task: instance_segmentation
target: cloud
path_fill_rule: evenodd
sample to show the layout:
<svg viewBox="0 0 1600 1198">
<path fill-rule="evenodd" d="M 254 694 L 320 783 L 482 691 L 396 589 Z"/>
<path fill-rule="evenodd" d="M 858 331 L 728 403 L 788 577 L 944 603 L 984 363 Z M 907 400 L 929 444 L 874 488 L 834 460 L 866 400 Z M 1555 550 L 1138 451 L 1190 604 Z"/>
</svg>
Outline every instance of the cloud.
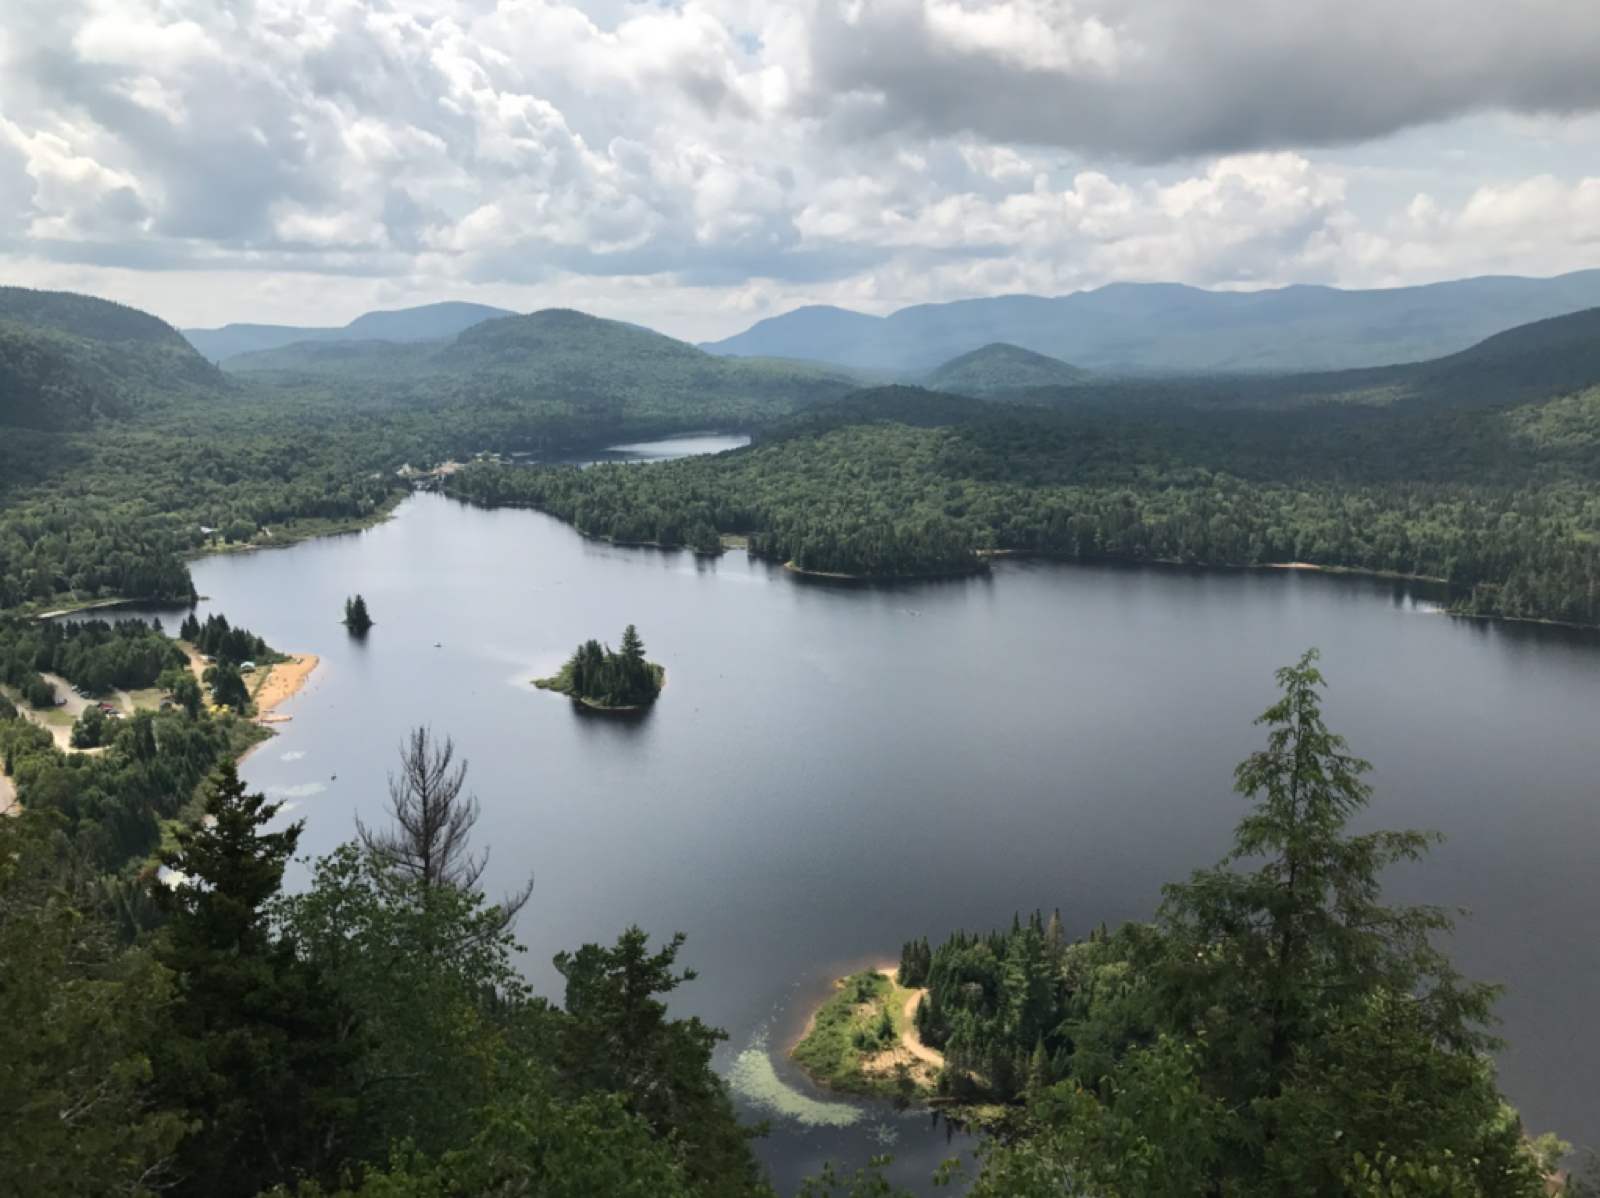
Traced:
<svg viewBox="0 0 1600 1198">
<path fill-rule="evenodd" d="M 1144 162 L 1267 149 L 1355 143 L 1422 124 L 1485 111 L 1570 114 L 1600 109 L 1600 74 L 1592 69 L 1600 42 L 1600 6 L 1550 0 L 1258 0 L 820 0 L 810 32 L 815 76 L 809 100 L 840 136 L 973 134 L 990 140 L 1056 146 Z"/>
<path fill-rule="evenodd" d="M 1294 0 L 587 0 L 0 0 L 0 252 L 11 277 L 106 290 L 188 324 L 227 318 L 344 321 L 365 307 L 457 296 L 520 307 L 569 302 L 701 337 L 798 301 L 840 302 L 870 308 L 1010 290 L 1054 293 L 1117 279 L 1167 279 L 1222 286 L 1413 281 L 1477 268 L 1535 272 L 1600 264 L 1594 186 L 1570 168 L 1600 146 L 1600 118 L 1559 116 L 1597 108 L 1600 7 L 1555 0 Z M 1391 132 L 1444 129 L 1427 152 L 1410 157 Z M 1334 162 L 1316 147 L 1357 142 Z"/>
</svg>

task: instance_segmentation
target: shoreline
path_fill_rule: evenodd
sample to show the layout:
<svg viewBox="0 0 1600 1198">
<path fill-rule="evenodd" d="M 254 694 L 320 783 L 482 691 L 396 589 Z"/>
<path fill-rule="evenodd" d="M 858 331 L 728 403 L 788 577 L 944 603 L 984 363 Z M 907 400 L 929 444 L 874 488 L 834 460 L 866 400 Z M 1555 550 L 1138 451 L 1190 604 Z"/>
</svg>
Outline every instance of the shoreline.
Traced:
<svg viewBox="0 0 1600 1198">
<path fill-rule="evenodd" d="M 781 568 L 799 577 L 804 578 L 855 583 L 889 583 L 973 577 L 986 573 L 989 567 L 986 557 L 976 566 L 970 569 L 894 574 L 855 574 L 810 570 L 796 566 L 792 561 L 781 562 Z"/>
<path fill-rule="evenodd" d="M 261 723 L 288 723 L 293 717 L 274 715 L 276 708 L 291 699 L 303 689 L 320 662 L 319 656 L 312 654 L 290 655 L 287 661 L 276 663 L 267 668 L 265 676 L 252 696 L 256 706 L 256 722 Z"/>
<path fill-rule="evenodd" d="M 253 696 L 257 712 L 250 722 L 263 731 L 260 738 L 248 747 L 236 760 L 236 764 L 241 764 L 263 744 L 276 735 L 275 725 L 290 722 L 293 717 L 274 714 L 276 708 L 291 699 L 303 689 L 320 660 L 316 654 L 288 655 L 288 660 L 269 666 L 265 676 Z"/>
<path fill-rule="evenodd" d="M 837 1098 L 935 1104 L 939 1101 L 934 1085 L 938 1070 L 944 1067 L 944 1055 L 917 1040 L 913 1026 L 914 1013 L 926 990 L 902 987 L 898 980 L 898 963 L 873 963 L 855 973 L 873 972 L 886 980 L 889 989 L 879 1000 L 899 1033 L 892 1046 L 881 1045 L 851 1068 L 868 1080 L 864 1089 L 836 1084 L 836 1078 L 817 1074 L 796 1056 L 797 1051 L 813 1034 L 823 1011 L 838 999 L 853 974 L 831 980 L 828 990 L 813 1003 L 798 1035 L 785 1045 L 784 1056 L 818 1092 Z M 904 1070 L 909 1066 L 916 1090 L 891 1094 L 885 1087 L 896 1068 Z"/>
</svg>

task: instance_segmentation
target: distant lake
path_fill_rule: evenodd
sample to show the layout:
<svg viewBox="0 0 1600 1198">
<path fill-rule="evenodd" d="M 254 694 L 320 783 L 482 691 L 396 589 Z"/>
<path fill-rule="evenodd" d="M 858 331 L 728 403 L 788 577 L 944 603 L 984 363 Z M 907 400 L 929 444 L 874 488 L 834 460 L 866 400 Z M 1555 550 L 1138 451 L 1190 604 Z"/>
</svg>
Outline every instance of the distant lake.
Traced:
<svg viewBox="0 0 1600 1198">
<path fill-rule="evenodd" d="M 574 457 L 569 464 L 589 464 L 666 461 L 686 457 L 720 453 L 744 447 L 751 443 L 750 436 L 741 434 L 701 433 L 662 440 L 623 444 L 609 447 L 596 453 Z"/>
<path fill-rule="evenodd" d="M 1294 571 L 1238 572 L 1001 562 L 990 577 L 890 587 L 814 586 L 736 552 L 717 559 L 593 543 L 537 512 L 477 510 L 434 495 L 417 495 L 381 528 L 270 552 L 207 558 L 193 569 L 205 611 L 222 611 L 282 649 L 322 655 L 309 689 L 280 710 L 295 718 L 247 760 L 244 775 L 308 821 L 302 848 L 317 855 L 352 837 L 354 816 L 379 821 L 398 740 L 415 723 L 452 735 L 470 762 L 492 895 L 534 871 L 537 889 L 519 927 L 530 982 L 559 1000 L 552 955 L 641 924 L 658 937 L 687 933 L 684 962 L 702 973 L 676 1004 L 731 1033 L 717 1063 L 738 1078 L 744 1109 L 775 1124 L 760 1153 L 785 1193 L 830 1155 L 853 1168 L 874 1152 L 896 1152 L 898 1178 L 921 1183 L 951 1146 L 923 1113 L 843 1103 L 850 1126 L 807 1126 L 771 1108 L 821 1100 L 785 1062 L 782 1048 L 831 976 L 896 955 L 904 939 L 1009 924 L 1014 912 L 1059 906 L 1073 933 L 1150 915 L 1162 883 L 1219 859 L 1245 803 L 1230 792 L 1232 767 L 1263 741 L 1250 722 L 1274 700 L 1273 671 L 1316 644 L 1331 682 L 1327 718 L 1376 768 L 1373 825 L 1436 827 L 1449 838 L 1425 865 L 1392 876 L 1391 899 L 1475 907 L 1453 944 L 1468 975 L 1507 983 L 1501 1080 L 1534 1131 L 1600 1142 L 1600 1039 L 1594 1028 L 1600 918 L 1600 640 L 1585 633 L 1446 618 L 1406 585 Z M 663 700 L 645 720 L 611 723 L 530 686 L 589 636 L 615 641 L 632 621 L 669 675 Z M 362 644 L 338 626 L 346 595 L 364 593 L 378 625 Z"/>
</svg>

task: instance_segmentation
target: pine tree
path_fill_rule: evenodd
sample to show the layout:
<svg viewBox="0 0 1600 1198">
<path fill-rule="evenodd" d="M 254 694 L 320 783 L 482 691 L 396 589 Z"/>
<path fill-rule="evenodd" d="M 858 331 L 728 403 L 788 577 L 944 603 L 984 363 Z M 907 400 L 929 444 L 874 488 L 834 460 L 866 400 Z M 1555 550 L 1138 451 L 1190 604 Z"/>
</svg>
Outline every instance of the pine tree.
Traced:
<svg viewBox="0 0 1600 1198">
<path fill-rule="evenodd" d="M 293 944 L 275 936 L 268 912 L 299 839 L 302 823 L 272 833 L 266 830 L 281 806 L 247 793 L 232 763 L 222 768 L 205 806 L 206 824 L 178 833 L 178 848 L 164 860 L 182 879 L 174 886 L 158 884 L 154 894 L 169 920 L 155 955 L 175 976 L 179 997 L 152 1059 L 158 1099 L 200 1125 L 180 1145 L 173 1165 L 180 1178 L 172 1193 L 207 1198 L 244 1198 L 303 1176 L 328 1178 L 339 1164 L 338 1147 L 353 1110 L 350 1080 L 355 1051 L 345 1014 Z"/>
<path fill-rule="evenodd" d="M 631 624 L 625 628 L 621 643 L 621 656 L 630 668 L 641 667 L 645 661 L 645 655 L 644 646 L 635 626 Z"/>
<path fill-rule="evenodd" d="M 1054 959 L 1058 961 L 1066 946 L 1066 936 L 1059 908 L 1053 910 L 1044 932 L 1046 944 Z"/>
<path fill-rule="evenodd" d="M 370 615 L 364 597 L 358 593 L 346 601 L 344 623 L 353 633 L 362 634 L 370 630 L 374 623 Z"/>
<path fill-rule="evenodd" d="M 1037 1040 L 1030 1062 L 1027 1077 L 1027 1094 L 1030 1100 L 1035 1100 L 1041 1096 L 1044 1090 L 1050 1083 L 1050 1059 L 1042 1035 Z"/>
</svg>

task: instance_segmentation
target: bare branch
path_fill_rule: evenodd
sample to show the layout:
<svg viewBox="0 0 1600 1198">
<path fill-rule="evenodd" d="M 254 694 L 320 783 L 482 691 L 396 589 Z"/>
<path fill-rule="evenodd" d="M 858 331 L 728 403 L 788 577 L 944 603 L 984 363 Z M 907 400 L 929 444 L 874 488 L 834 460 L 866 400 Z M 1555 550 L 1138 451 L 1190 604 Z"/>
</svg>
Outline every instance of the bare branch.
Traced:
<svg viewBox="0 0 1600 1198">
<path fill-rule="evenodd" d="M 448 887 L 460 890 L 476 890 L 489 860 L 488 849 L 476 857 L 470 850 L 470 835 L 480 813 L 478 801 L 465 787 L 468 763 L 464 758 L 457 761 L 452 738 L 437 742 L 428 726 L 413 728 L 399 747 L 400 769 L 389 775 L 389 813 L 393 824 L 385 829 L 371 829 L 357 818 L 358 835 L 365 849 L 429 890 Z M 501 929 L 508 928 L 532 896 L 533 878 L 525 886 L 496 905 L 502 917 Z"/>
</svg>

